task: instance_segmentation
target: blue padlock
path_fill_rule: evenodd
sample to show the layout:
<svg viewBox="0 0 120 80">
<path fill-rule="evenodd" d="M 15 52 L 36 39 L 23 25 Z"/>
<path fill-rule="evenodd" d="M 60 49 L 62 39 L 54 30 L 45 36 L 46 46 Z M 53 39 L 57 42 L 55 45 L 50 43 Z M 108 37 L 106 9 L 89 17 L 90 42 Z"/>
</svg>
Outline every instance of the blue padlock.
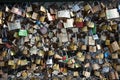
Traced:
<svg viewBox="0 0 120 80">
<path fill-rule="evenodd" d="M 105 52 L 104 55 L 105 58 L 108 58 L 109 56 L 109 52 Z"/>
<path fill-rule="evenodd" d="M 42 23 L 40 21 L 36 21 L 35 24 L 40 25 Z"/>
</svg>

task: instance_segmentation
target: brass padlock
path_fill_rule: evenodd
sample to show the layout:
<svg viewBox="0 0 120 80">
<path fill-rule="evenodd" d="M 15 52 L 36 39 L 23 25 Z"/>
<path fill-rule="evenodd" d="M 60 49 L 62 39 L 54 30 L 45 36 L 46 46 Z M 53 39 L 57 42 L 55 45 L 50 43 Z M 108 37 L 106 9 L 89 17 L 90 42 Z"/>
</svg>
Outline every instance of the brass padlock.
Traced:
<svg viewBox="0 0 120 80">
<path fill-rule="evenodd" d="M 88 71 L 83 71 L 83 75 L 88 78 L 89 76 L 90 78 L 90 72 Z"/>
<path fill-rule="evenodd" d="M 23 78 L 27 78 L 28 74 L 27 71 L 22 71 L 21 75 Z"/>
<path fill-rule="evenodd" d="M 19 59 L 18 58 L 17 65 L 21 65 L 21 60 Z"/>
<path fill-rule="evenodd" d="M 91 11 L 91 7 L 90 4 L 86 4 L 84 7 L 84 9 L 87 13 L 90 9 Z"/>
<path fill-rule="evenodd" d="M 25 13 L 27 14 L 25 14 L 27 18 L 31 18 L 32 16 L 32 14 L 27 12 Z"/>
<path fill-rule="evenodd" d="M 75 55 L 78 57 L 82 57 L 83 53 L 81 52 L 79 52 Z"/>
<path fill-rule="evenodd" d="M 105 10 L 101 10 L 99 14 L 100 19 L 101 18 L 105 18 L 106 16 Z"/>
<path fill-rule="evenodd" d="M 83 62 L 85 60 L 85 56 L 83 54 L 82 56 L 77 58 L 78 60 Z"/>
<path fill-rule="evenodd" d="M 110 45 L 110 40 L 107 39 L 105 42 L 105 45 Z"/>
<path fill-rule="evenodd" d="M 50 50 L 48 53 L 49 57 L 50 56 L 54 55 L 54 51 Z"/>
<path fill-rule="evenodd" d="M 15 64 L 14 60 L 9 60 L 8 63 L 8 65 L 12 65 L 10 66 L 14 65 L 15 65 Z"/>
<path fill-rule="evenodd" d="M 99 2 L 98 1 L 94 1 L 96 2 L 93 2 L 93 6 L 92 9 L 93 13 L 95 13 L 101 10 L 101 6 Z"/>
<path fill-rule="evenodd" d="M 74 77 L 78 77 L 79 76 L 79 72 L 77 71 L 76 70 L 73 74 Z"/>
<path fill-rule="evenodd" d="M 37 59 L 36 58 L 35 63 L 39 65 L 41 60 L 42 59 Z"/>
<path fill-rule="evenodd" d="M 44 22 L 46 17 L 44 16 L 40 16 L 40 19 L 39 17 L 40 22 Z"/>
<path fill-rule="evenodd" d="M 35 20 L 39 19 L 38 18 L 38 13 L 34 12 L 33 13 L 31 18 Z"/>
<path fill-rule="evenodd" d="M 54 64 L 53 66 L 53 70 L 55 70 L 59 71 L 60 70 L 59 65 L 60 64 Z"/>
<path fill-rule="evenodd" d="M 94 23 L 90 21 L 89 21 L 86 23 L 89 28 L 94 28 Z"/>
<path fill-rule="evenodd" d="M 81 50 L 86 50 L 87 48 L 87 46 L 86 45 L 82 45 Z"/>
</svg>

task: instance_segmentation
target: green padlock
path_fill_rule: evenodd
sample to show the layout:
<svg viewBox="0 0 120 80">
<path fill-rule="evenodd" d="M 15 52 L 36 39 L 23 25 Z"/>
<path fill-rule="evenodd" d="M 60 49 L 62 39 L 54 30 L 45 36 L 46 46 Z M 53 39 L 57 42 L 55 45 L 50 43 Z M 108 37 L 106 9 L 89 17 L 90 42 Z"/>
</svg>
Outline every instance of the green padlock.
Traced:
<svg viewBox="0 0 120 80">
<path fill-rule="evenodd" d="M 27 36 L 28 35 L 27 30 L 19 30 L 19 31 L 18 35 L 21 36 Z"/>
<path fill-rule="evenodd" d="M 96 34 L 96 25 L 94 23 L 94 28 L 92 28 L 92 31 L 93 35 Z"/>
</svg>

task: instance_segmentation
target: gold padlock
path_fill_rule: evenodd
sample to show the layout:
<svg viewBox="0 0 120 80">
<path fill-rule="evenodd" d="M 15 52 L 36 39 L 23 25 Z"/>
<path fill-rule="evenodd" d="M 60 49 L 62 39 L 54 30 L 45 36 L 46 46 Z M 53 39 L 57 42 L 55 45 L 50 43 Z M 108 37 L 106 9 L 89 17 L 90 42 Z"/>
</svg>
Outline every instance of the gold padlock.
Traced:
<svg viewBox="0 0 120 80">
<path fill-rule="evenodd" d="M 82 29 L 83 32 L 87 32 L 88 31 L 88 27 L 86 26 L 85 25 Z"/>
<path fill-rule="evenodd" d="M 39 65 L 41 60 L 42 59 L 37 59 L 36 58 L 35 63 Z"/>
<path fill-rule="evenodd" d="M 21 65 L 21 60 L 19 59 L 18 58 L 17 65 Z"/>
<path fill-rule="evenodd" d="M 48 53 L 49 57 L 50 56 L 54 55 L 54 53 L 51 49 Z"/>
<path fill-rule="evenodd" d="M 87 25 L 89 28 L 94 28 L 94 23 L 89 21 L 88 20 Z"/>
<path fill-rule="evenodd" d="M 82 55 L 82 52 L 78 52 L 76 56 L 79 57 L 83 56 Z"/>
<path fill-rule="evenodd" d="M 43 46 L 42 45 L 41 41 L 40 43 L 39 41 L 36 46 L 39 47 Z"/>
<path fill-rule="evenodd" d="M 32 16 L 30 13 L 26 12 L 26 16 L 27 18 L 31 18 Z"/>
<path fill-rule="evenodd" d="M 17 67 L 17 65 L 15 64 L 13 65 L 11 65 L 11 69 L 16 69 Z"/>
<path fill-rule="evenodd" d="M 88 4 L 84 6 L 84 10 L 87 11 L 91 10 L 91 6 Z"/>
<path fill-rule="evenodd" d="M 105 10 L 101 10 L 100 14 L 99 12 L 99 17 L 101 18 L 105 18 L 106 16 Z"/>
<path fill-rule="evenodd" d="M 58 70 L 59 72 L 60 67 L 59 69 L 59 64 L 54 64 L 53 66 L 53 70 Z"/>
<path fill-rule="evenodd" d="M 105 43 L 105 45 L 110 45 L 110 40 L 106 40 Z"/>
<path fill-rule="evenodd" d="M 8 65 L 14 65 L 15 64 L 14 60 L 9 60 L 8 63 Z"/>
<path fill-rule="evenodd" d="M 78 71 L 75 71 L 73 74 L 74 77 L 78 77 L 79 75 Z"/>
<path fill-rule="evenodd" d="M 39 17 L 40 22 L 44 22 L 45 20 L 45 16 L 40 16 L 40 19 Z"/>
<path fill-rule="evenodd" d="M 29 75 L 28 74 L 27 71 L 23 71 L 21 74 L 22 77 L 25 78 Z"/>
</svg>

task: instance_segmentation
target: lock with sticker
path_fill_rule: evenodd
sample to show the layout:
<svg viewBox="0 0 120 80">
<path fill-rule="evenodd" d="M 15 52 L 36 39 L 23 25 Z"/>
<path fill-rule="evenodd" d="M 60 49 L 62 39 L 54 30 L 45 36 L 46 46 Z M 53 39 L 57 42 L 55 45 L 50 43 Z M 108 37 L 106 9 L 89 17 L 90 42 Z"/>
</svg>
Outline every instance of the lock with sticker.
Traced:
<svg viewBox="0 0 120 80">
<path fill-rule="evenodd" d="M 9 31 L 19 29 L 21 28 L 20 20 L 15 20 L 14 22 L 10 22 L 6 23 L 8 24 L 8 27 Z"/>
<path fill-rule="evenodd" d="M 21 36 L 27 36 L 28 34 L 27 30 L 21 29 L 20 31 L 19 29 L 18 35 Z"/>
<path fill-rule="evenodd" d="M 113 8 L 115 9 L 110 9 L 106 10 L 106 15 L 107 19 L 112 19 L 119 18 L 119 14 L 117 10 L 117 8 Z"/>
</svg>

